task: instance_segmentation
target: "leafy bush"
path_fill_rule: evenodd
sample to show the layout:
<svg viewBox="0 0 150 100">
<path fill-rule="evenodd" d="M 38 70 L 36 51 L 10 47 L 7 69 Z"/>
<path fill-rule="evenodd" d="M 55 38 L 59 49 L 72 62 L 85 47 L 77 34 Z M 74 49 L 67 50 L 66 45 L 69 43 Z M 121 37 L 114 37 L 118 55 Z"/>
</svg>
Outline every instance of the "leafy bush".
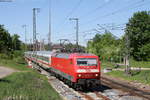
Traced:
<svg viewBox="0 0 150 100">
<path fill-rule="evenodd" d="M 119 62 L 121 55 L 120 57 L 121 51 L 121 46 L 122 40 L 116 38 L 113 34 L 109 33 L 104 33 L 103 35 L 99 34 L 96 34 L 94 38 L 93 37 L 93 41 L 89 41 L 87 45 L 87 50 L 90 52 L 95 54 L 100 57 L 101 60 L 111 61 L 112 63 L 112 61 L 115 62 Z"/>
</svg>

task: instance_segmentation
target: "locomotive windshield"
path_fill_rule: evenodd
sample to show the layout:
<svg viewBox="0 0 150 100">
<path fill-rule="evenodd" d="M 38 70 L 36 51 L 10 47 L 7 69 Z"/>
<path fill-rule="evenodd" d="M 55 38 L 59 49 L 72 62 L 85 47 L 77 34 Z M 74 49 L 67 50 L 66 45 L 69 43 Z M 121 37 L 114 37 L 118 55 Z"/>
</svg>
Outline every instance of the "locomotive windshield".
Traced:
<svg viewBox="0 0 150 100">
<path fill-rule="evenodd" d="M 97 60 L 94 58 L 78 58 L 77 61 L 77 65 L 82 66 L 97 66 Z"/>
</svg>

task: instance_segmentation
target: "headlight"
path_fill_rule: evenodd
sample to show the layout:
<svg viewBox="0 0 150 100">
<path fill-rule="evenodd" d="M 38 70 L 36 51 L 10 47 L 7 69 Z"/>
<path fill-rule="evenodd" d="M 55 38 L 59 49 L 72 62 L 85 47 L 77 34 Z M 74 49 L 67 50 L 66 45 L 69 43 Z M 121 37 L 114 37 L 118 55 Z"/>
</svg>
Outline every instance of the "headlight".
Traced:
<svg viewBox="0 0 150 100">
<path fill-rule="evenodd" d="M 96 77 L 100 75 L 96 74 L 95 74 Z"/>
<path fill-rule="evenodd" d="M 81 74 L 78 74 L 78 77 L 81 77 Z"/>
</svg>

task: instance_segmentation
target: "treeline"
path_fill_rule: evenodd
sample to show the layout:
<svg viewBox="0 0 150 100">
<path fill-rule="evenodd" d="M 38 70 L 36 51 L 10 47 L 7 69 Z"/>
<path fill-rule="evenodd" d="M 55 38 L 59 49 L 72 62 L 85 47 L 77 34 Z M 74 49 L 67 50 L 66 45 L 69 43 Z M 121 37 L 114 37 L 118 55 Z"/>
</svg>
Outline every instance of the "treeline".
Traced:
<svg viewBox="0 0 150 100">
<path fill-rule="evenodd" d="M 129 19 L 129 21 L 126 25 L 125 31 L 125 35 L 120 38 L 115 37 L 113 34 L 107 31 L 106 30 L 104 34 L 96 34 L 92 41 L 88 41 L 87 48 L 88 51 L 92 53 L 94 53 L 99 56 L 101 60 L 113 61 L 117 62 L 122 61 L 123 57 L 129 52 L 131 57 L 136 60 L 139 61 L 149 61 L 150 59 L 150 12 L 144 11 L 141 12 L 138 12 L 134 14 L 132 18 Z"/>
<path fill-rule="evenodd" d="M 19 36 L 16 34 L 15 34 L 11 36 L 9 32 L 4 28 L 4 25 L 0 25 L 0 53 L 1 57 L 2 57 L 6 58 L 4 56 L 6 55 L 10 57 L 14 56 L 12 54 L 15 52 L 13 51 L 21 50 L 21 47 L 22 43 L 19 39 Z"/>
<path fill-rule="evenodd" d="M 93 53 L 99 56 L 101 60 L 112 61 L 116 61 L 116 62 L 120 60 L 120 58 L 121 60 L 123 55 L 122 51 L 123 53 L 122 48 L 122 39 L 118 39 L 112 34 L 106 31 L 104 34 L 96 34 L 94 38 L 92 39 L 94 40 L 88 41 L 87 49 L 89 53 L 90 52 Z"/>
</svg>

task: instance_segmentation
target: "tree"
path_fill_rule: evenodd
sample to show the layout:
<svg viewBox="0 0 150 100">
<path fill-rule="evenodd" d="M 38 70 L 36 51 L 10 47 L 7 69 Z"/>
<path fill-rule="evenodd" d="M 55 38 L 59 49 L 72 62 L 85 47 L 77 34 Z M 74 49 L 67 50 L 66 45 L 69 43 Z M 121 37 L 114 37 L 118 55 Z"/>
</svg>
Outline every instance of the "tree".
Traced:
<svg viewBox="0 0 150 100">
<path fill-rule="evenodd" d="M 13 50 L 21 50 L 21 41 L 19 40 L 19 36 L 16 34 L 15 33 L 12 37 L 10 34 L 4 27 L 4 25 L 0 25 L 0 53 L 8 53 Z"/>
<path fill-rule="evenodd" d="M 137 60 L 147 60 L 149 59 L 150 49 L 148 48 L 150 45 L 150 12 L 144 11 L 140 12 L 134 13 L 133 17 L 129 19 L 129 21 L 127 25 L 126 26 L 126 33 L 125 35 L 129 37 L 129 41 L 130 53 L 136 61 Z"/>
<path fill-rule="evenodd" d="M 105 32 L 103 35 L 99 34 L 96 34 L 92 41 L 88 41 L 87 48 L 88 51 L 97 55 L 101 58 L 99 59 L 108 60 L 119 61 L 120 52 L 119 54 L 120 50 L 121 51 L 120 47 L 119 43 L 120 45 L 121 40 L 116 38 L 113 34 L 109 32 Z"/>
<path fill-rule="evenodd" d="M 6 53 L 7 51 L 11 51 L 12 47 L 11 45 L 12 45 L 11 41 L 11 37 L 9 33 L 7 33 L 9 32 L 5 30 L 3 25 L 0 25 L 0 53 Z"/>
<path fill-rule="evenodd" d="M 21 41 L 19 40 L 19 36 L 16 34 L 15 33 L 12 37 L 12 44 L 13 50 L 21 50 Z"/>
</svg>

